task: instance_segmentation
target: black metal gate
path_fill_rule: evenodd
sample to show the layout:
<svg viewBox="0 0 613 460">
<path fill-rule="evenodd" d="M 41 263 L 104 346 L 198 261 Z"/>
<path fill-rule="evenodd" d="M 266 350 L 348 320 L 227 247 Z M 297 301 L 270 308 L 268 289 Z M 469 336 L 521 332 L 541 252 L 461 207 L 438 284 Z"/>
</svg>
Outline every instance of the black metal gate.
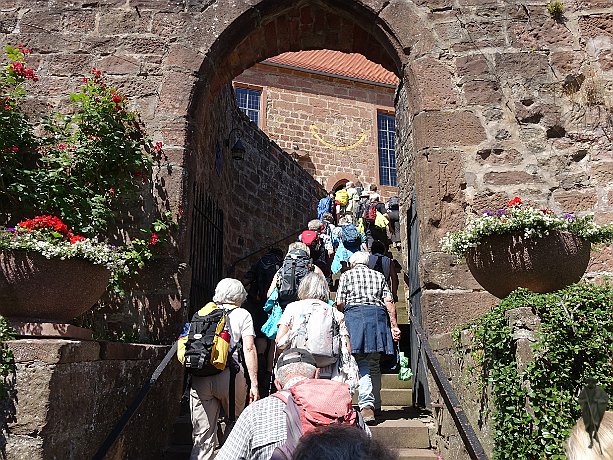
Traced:
<svg viewBox="0 0 613 460">
<path fill-rule="evenodd" d="M 415 193 L 413 193 L 410 207 L 407 213 L 407 231 L 409 243 L 408 253 L 409 263 L 409 298 L 410 310 L 413 316 L 421 323 L 421 286 L 418 267 L 419 259 L 419 223 L 417 215 Z M 431 403 L 427 379 L 427 370 L 424 353 L 421 346 L 421 342 L 418 338 L 415 330 L 410 321 L 410 338 L 411 356 L 410 361 L 413 373 L 413 404 L 425 407 L 429 407 Z"/>
<path fill-rule="evenodd" d="M 193 201 L 190 264 L 192 269 L 189 318 L 207 302 L 211 300 L 214 293 L 215 286 L 222 277 L 223 271 L 223 212 L 212 198 L 206 194 L 201 184 L 195 183 L 193 189 Z"/>
</svg>

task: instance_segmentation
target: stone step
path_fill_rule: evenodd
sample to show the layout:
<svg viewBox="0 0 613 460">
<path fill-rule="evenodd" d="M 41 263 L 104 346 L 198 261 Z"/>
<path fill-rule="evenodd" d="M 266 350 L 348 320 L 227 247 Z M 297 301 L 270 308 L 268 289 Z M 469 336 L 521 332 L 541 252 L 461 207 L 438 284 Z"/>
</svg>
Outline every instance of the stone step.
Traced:
<svg viewBox="0 0 613 460">
<path fill-rule="evenodd" d="M 428 428 L 422 420 L 408 419 L 402 419 L 398 420 L 385 420 L 369 427 L 374 438 L 381 442 L 387 447 L 395 449 L 429 449 L 430 447 Z"/>
<path fill-rule="evenodd" d="M 436 452 L 431 449 L 406 449 L 392 449 L 398 454 L 398 460 L 435 460 L 438 458 Z"/>
<path fill-rule="evenodd" d="M 382 388 L 389 389 L 412 389 L 413 384 L 412 380 L 404 381 L 398 379 L 398 374 L 382 374 Z"/>
<path fill-rule="evenodd" d="M 162 456 L 162 460 L 189 460 L 192 447 L 191 445 L 187 446 L 177 446 L 173 445 L 165 449 Z"/>
<path fill-rule="evenodd" d="M 412 390 L 404 388 L 382 388 L 381 393 L 381 401 L 383 406 L 407 406 L 412 405 Z M 353 395 L 353 404 L 356 405 L 358 404 L 358 391 Z"/>
<path fill-rule="evenodd" d="M 171 441 L 172 445 L 181 446 L 188 445 L 191 449 L 192 441 L 192 429 L 191 420 L 189 414 L 181 415 L 182 416 L 177 417 L 173 426 Z"/>
</svg>

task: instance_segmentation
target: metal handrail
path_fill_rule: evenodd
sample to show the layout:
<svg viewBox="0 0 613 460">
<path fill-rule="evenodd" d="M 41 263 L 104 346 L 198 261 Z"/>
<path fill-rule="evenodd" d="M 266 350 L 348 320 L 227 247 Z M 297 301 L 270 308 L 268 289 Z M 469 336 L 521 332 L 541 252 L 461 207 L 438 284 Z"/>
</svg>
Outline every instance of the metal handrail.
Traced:
<svg viewBox="0 0 613 460">
<path fill-rule="evenodd" d="M 410 312 L 411 327 L 413 327 L 424 351 L 429 369 L 437 385 L 446 406 L 452 417 L 467 451 L 471 459 L 476 460 L 489 460 L 472 426 L 460 404 L 459 400 L 443 370 L 430 345 L 427 337 L 423 329 L 415 316 Z"/>
<path fill-rule="evenodd" d="M 233 275 L 237 265 L 243 261 L 248 259 L 255 255 L 276 245 L 300 233 L 303 230 L 299 230 L 291 233 L 282 238 L 275 241 L 264 246 L 257 250 L 252 252 L 245 256 L 238 259 L 232 263 L 228 271 L 229 275 Z"/>
<path fill-rule="evenodd" d="M 96 453 L 95 453 L 92 460 L 103 460 L 108 453 L 142 403 L 144 399 L 149 393 L 156 382 L 176 354 L 177 350 L 177 342 L 175 341 L 162 360 L 150 377 L 143 385 L 134 399 L 122 415 L 116 424 L 107 436 Z M 183 299 L 181 303 L 185 312 L 188 308 L 187 299 Z"/>
</svg>

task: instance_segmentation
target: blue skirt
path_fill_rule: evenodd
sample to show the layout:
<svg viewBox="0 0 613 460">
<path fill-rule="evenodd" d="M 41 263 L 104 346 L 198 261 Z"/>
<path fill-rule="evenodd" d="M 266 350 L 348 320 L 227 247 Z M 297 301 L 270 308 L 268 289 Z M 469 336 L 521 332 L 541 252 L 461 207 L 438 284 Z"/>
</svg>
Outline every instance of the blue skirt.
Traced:
<svg viewBox="0 0 613 460">
<path fill-rule="evenodd" d="M 395 351 L 386 309 L 382 307 L 370 305 L 347 305 L 344 309 L 345 321 L 350 337 L 352 353 L 370 353 L 379 352 L 384 354 L 393 355 Z"/>
</svg>

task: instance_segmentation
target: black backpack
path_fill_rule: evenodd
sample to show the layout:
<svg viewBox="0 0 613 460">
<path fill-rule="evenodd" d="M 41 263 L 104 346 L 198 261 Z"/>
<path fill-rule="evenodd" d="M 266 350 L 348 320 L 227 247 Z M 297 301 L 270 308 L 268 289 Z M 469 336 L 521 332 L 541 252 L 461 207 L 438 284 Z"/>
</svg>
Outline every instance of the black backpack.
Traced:
<svg viewBox="0 0 613 460">
<path fill-rule="evenodd" d="M 288 252 L 283 261 L 282 267 L 279 272 L 278 286 L 279 298 L 279 303 L 282 308 L 297 299 L 297 292 L 300 281 L 304 278 L 311 268 L 311 260 L 309 256 L 305 251 L 299 249 L 295 249 Z"/>
<path fill-rule="evenodd" d="M 254 281 L 257 289 L 257 300 L 262 303 L 266 301 L 267 297 L 267 292 L 274 277 L 274 276 L 278 271 L 281 266 L 281 260 L 275 255 L 270 253 L 263 256 L 256 265 L 255 270 L 255 277 Z"/>
<path fill-rule="evenodd" d="M 211 364 L 211 355 L 218 325 L 223 321 L 222 330 L 228 319 L 228 310 L 221 308 L 215 308 L 209 313 L 201 316 L 198 312 L 194 314 L 189 324 L 189 328 L 185 345 L 185 352 L 183 361 L 186 371 L 191 374 L 197 376 L 209 376 L 221 373 L 225 368 L 220 369 Z M 231 360 L 232 350 L 230 350 L 226 359 L 226 363 Z"/>
<path fill-rule="evenodd" d="M 373 268 L 373 270 L 377 271 L 384 275 L 385 276 L 383 265 L 383 256 L 379 255 L 377 255 L 377 260 Z"/>
</svg>

